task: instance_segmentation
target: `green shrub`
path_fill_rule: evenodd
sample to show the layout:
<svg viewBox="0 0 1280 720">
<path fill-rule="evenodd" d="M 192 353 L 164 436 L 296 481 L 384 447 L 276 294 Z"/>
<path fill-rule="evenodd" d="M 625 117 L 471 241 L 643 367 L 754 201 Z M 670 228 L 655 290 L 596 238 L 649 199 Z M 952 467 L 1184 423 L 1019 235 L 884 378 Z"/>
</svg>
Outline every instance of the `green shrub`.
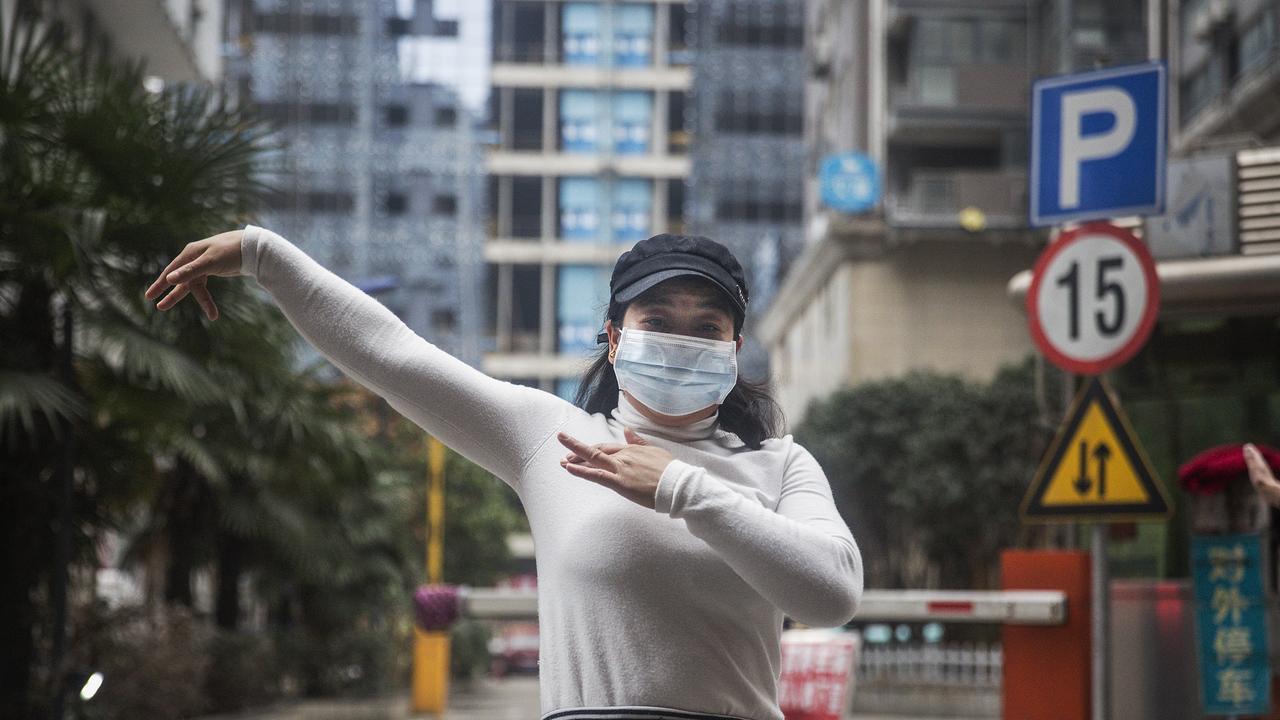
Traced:
<svg viewBox="0 0 1280 720">
<path fill-rule="evenodd" d="M 492 634 L 489 626 L 481 621 L 464 618 L 455 623 L 450 630 L 450 644 L 449 661 L 451 678 L 468 684 L 479 673 L 487 672 L 491 661 L 488 646 Z"/>
<path fill-rule="evenodd" d="M 280 669 L 275 650 L 269 638 L 261 634 L 239 631 L 218 631 L 208 646 L 210 664 L 205 682 L 205 691 L 212 712 L 232 712 L 274 701 L 281 696 Z"/>
</svg>

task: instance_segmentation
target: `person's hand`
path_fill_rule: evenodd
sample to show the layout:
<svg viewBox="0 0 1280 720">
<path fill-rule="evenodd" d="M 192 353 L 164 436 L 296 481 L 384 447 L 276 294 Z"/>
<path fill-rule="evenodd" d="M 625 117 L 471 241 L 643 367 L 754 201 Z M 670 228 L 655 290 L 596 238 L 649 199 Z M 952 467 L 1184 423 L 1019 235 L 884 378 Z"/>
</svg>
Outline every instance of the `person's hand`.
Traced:
<svg viewBox="0 0 1280 720">
<path fill-rule="evenodd" d="M 159 310 L 168 310 L 188 294 L 192 294 L 203 309 L 209 320 L 217 320 L 218 311 L 206 283 L 209 276 L 221 276 L 228 277 L 240 275 L 242 258 L 241 249 L 243 230 L 233 230 L 190 243 L 166 266 L 159 276 L 145 292 L 144 297 L 149 300 L 159 296 L 169 285 L 174 287 L 156 306 Z"/>
<path fill-rule="evenodd" d="M 658 483 L 665 468 L 674 458 L 667 450 L 650 444 L 639 436 L 630 428 L 623 428 L 627 443 L 600 443 L 589 445 L 563 432 L 556 433 L 559 441 L 572 451 L 559 462 L 570 473 L 612 489 L 628 499 L 648 509 L 655 509 L 655 499 Z"/>
<path fill-rule="evenodd" d="M 1261 497 L 1270 505 L 1280 507 L 1280 483 L 1256 446 L 1250 443 L 1244 445 L 1243 452 L 1250 480 Z"/>
</svg>

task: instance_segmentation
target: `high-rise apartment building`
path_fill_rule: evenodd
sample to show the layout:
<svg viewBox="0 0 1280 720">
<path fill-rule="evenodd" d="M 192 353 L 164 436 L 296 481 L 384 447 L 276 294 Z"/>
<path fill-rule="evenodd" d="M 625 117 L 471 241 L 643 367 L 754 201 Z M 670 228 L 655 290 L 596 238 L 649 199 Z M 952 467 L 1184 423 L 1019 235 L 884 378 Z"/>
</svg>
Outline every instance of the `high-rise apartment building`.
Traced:
<svg viewBox="0 0 1280 720">
<path fill-rule="evenodd" d="M 485 258 L 489 265 L 495 351 L 485 356 L 483 369 L 491 375 L 535 386 L 571 399 L 588 355 L 594 352 L 607 305 L 609 276 L 616 258 L 637 241 L 660 232 L 682 230 L 685 185 L 690 169 L 685 111 L 691 82 L 687 5 L 676 1 L 563 2 L 559 0 L 494 0 L 490 114 L 497 138 L 487 157 L 490 210 Z"/>
<path fill-rule="evenodd" d="M 444 84 L 412 82 L 402 65 L 401 40 L 414 38 L 453 37 L 459 34 L 458 20 L 436 15 L 431 0 L 410 2 L 412 14 L 400 15 L 393 0 L 332 0 L 323 4 L 291 0 L 235 0 L 227 5 L 228 85 L 261 114 L 276 123 L 287 146 L 278 174 L 270 178 L 280 189 L 262 223 L 281 233 L 331 270 L 376 296 L 420 335 L 471 364 L 478 365 L 484 301 L 482 252 L 484 205 L 483 157 L 476 117 L 460 102 L 458 88 Z"/>
<path fill-rule="evenodd" d="M 776 285 L 803 248 L 803 181 L 809 171 L 803 132 L 806 61 L 804 50 L 805 4 L 788 0 L 705 0 L 694 4 L 692 89 L 689 115 L 692 129 L 692 167 L 686 202 L 686 225 L 691 232 L 711 237 L 727 245 L 744 266 L 752 296 L 738 367 L 744 376 L 759 377 L 767 372 L 768 354 L 755 335 L 756 323 L 772 298 Z"/>
</svg>

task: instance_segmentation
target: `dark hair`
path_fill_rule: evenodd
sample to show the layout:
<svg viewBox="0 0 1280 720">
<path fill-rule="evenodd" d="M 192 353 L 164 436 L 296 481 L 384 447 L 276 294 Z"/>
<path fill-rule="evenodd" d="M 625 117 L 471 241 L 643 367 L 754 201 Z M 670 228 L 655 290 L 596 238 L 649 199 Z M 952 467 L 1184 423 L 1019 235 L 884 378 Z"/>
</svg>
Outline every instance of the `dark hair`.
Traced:
<svg viewBox="0 0 1280 720">
<path fill-rule="evenodd" d="M 720 428 L 734 433 L 751 449 L 758 450 L 765 439 L 777 437 L 783 418 L 781 408 L 772 396 L 772 385 L 767 377 L 757 382 L 739 376 L 735 385 L 719 408 L 718 424 Z M 574 404 L 588 412 L 609 414 L 617 405 L 619 390 L 612 363 L 608 359 L 607 342 L 597 353 L 584 373 L 575 396 Z M 611 302 L 604 318 L 614 321 L 613 325 L 620 328 L 629 304 L 642 300 L 651 290 L 630 301 L 622 303 Z M 739 319 L 735 319 L 735 338 L 741 325 Z"/>
</svg>

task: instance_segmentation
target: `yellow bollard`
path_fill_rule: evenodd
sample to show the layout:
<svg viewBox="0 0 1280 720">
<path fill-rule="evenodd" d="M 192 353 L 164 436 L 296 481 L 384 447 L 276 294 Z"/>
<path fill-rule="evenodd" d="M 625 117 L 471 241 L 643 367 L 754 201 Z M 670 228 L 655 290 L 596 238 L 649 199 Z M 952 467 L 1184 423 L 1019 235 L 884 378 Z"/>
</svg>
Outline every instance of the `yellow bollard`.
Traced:
<svg viewBox="0 0 1280 720">
<path fill-rule="evenodd" d="M 415 626 L 414 665 L 412 692 L 412 707 L 415 712 L 428 712 L 442 714 L 446 710 L 449 678 L 450 635 L 447 631 L 426 632 Z"/>
<path fill-rule="evenodd" d="M 427 632 L 416 626 L 413 658 L 412 711 L 443 714 L 447 705 L 449 674 L 450 635 L 448 631 Z M 428 528 L 427 537 L 427 574 L 429 584 L 442 583 L 443 563 L 444 478 L 445 447 L 438 439 L 428 435 L 427 442 L 429 469 L 429 481 L 427 503 Z"/>
</svg>

